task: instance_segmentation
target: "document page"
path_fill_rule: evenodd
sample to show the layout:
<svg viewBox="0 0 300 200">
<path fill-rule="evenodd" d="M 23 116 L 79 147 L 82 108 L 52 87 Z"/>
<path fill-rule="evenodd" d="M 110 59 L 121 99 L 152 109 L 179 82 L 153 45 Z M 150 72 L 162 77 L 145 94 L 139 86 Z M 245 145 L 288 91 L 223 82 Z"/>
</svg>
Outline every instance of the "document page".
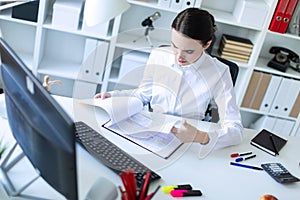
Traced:
<svg viewBox="0 0 300 200">
<path fill-rule="evenodd" d="M 143 104 L 138 98 L 134 97 L 110 97 L 112 98 L 100 99 L 89 99 L 79 100 L 80 103 L 86 104 L 98 107 L 102 109 L 109 115 L 110 119 L 109 125 L 111 125 L 119 122 L 130 117 L 131 116 L 142 111 L 143 107 Z"/>
<path fill-rule="evenodd" d="M 141 137 L 139 138 L 149 137 L 146 135 L 152 134 L 152 132 L 159 132 L 163 133 L 168 134 L 173 126 L 175 125 L 178 120 L 177 119 L 173 119 L 167 116 L 160 114 L 155 114 L 144 110 L 130 117 L 118 122 L 118 123 L 111 124 L 113 123 L 106 123 L 104 126 L 114 131 L 122 131 L 122 133 L 126 135 L 130 135 L 134 137 Z"/>
<path fill-rule="evenodd" d="M 169 157 L 182 143 L 171 133 L 171 128 L 177 124 L 181 124 L 181 120 L 174 116 L 157 113 L 153 113 L 143 109 L 143 105 L 141 101 L 134 97 L 113 97 L 102 100 L 98 99 L 81 100 L 81 103 L 92 105 L 99 107 L 106 111 L 110 117 L 110 120 L 102 125 L 105 128 L 119 135 L 152 152 L 163 158 Z"/>
<path fill-rule="evenodd" d="M 163 158 L 168 158 L 181 144 L 180 140 L 176 137 L 170 132 L 172 127 L 182 121 L 172 116 L 155 113 L 151 113 L 147 111 L 143 111 L 138 113 L 133 116 L 118 123 L 108 126 L 108 123 L 103 125 L 107 129 L 116 133 L 127 139 L 148 150 L 154 153 Z"/>
</svg>

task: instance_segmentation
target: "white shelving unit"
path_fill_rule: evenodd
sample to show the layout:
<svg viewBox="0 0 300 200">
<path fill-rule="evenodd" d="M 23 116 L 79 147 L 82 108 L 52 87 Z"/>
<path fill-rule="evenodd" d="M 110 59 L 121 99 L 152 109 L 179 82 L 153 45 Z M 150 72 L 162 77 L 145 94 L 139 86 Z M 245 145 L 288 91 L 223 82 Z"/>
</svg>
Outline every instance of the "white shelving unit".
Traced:
<svg viewBox="0 0 300 200">
<path fill-rule="evenodd" d="M 158 0 L 127 0 L 132 5 L 126 12 L 114 19 L 111 35 L 100 35 L 87 33 L 81 30 L 81 23 L 78 30 L 72 31 L 62 28 L 58 28 L 52 25 L 52 17 L 54 0 L 40 0 L 38 22 L 32 22 L 11 18 L 12 9 L 7 9 L 0 12 L 0 25 L 4 39 L 8 42 L 19 55 L 38 78 L 42 81 L 44 75 L 50 75 L 52 79 L 59 79 L 63 81 L 63 85 L 53 86 L 51 92 L 57 94 L 67 96 L 71 96 L 80 98 L 91 97 L 97 92 L 115 89 L 123 89 L 135 87 L 135 85 L 121 84 L 119 76 L 122 56 L 135 51 L 142 52 L 146 54 L 151 52 L 151 48 L 170 44 L 171 29 L 171 23 L 179 11 L 158 6 Z M 284 73 L 267 67 L 267 62 L 274 56 L 268 52 L 271 46 L 281 46 L 289 48 L 296 52 L 300 52 L 300 38 L 289 34 L 280 34 L 269 31 L 268 28 L 277 4 L 277 0 L 263 0 L 269 7 L 263 26 L 260 28 L 239 23 L 232 13 L 238 0 L 195 0 L 195 7 L 200 7 L 207 10 L 214 15 L 216 21 L 217 29 L 216 35 L 217 39 L 215 43 L 213 52 L 217 52 L 218 47 L 222 33 L 248 38 L 253 42 L 254 46 L 248 63 L 236 62 L 241 67 L 235 88 L 237 96 L 237 101 L 240 106 L 252 74 L 254 70 L 295 79 L 300 80 L 300 74 L 291 69 Z M 81 80 L 78 78 L 82 70 L 82 65 L 86 38 L 107 42 L 108 46 L 105 68 L 105 72 L 99 76 L 99 81 Z M 244 126 L 247 127 L 257 119 L 262 116 L 266 115 L 294 121 L 295 124 L 291 135 L 295 135 L 299 129 L 300 123 L 300 115 L 296 118 L 274 115 L 256 110 L 241 107 L 241 110 Z M 161 17 L 153 22 L 155 29 L 149 33 L 153 46 L 151 47 L 144 36 L 145 27 L 142 27 L 141 22 L 156 11 L 161 12 Z M 134 79 L 140 78 L 135 76 Z"/>
<path fill-rule="evenodd" d="M 12 18 L 12 8 L 6 9 L 0 12 L 0 25 L 3 37 L 8 43 L 17 53 L 25 63 L 40 80 L 43 80 L 44 75 L 50 75 L 51 79 L 58 79 L 63 81 L 64 85 L 54 85 L 51 89 L 52 93 L 65 96 L 72 96 L 78 98 L 83 98 L 92 97 L 96 92 L 100 90 L 103 84 L 103 74 L 99 74 L 99 80 L 95 81 L 79 79 L 79 73 L 82 73 L 85 42 L 87 38 L 103 41 L 108 43 L 107 56 L 114 48 L 115 38 L 114 34 L 118 33 L 120 19 L 121 15 L 115 18 L 111 32 L 111 35 L 98 35 L 84 32 L 81 28 L 81 21 L 77 30 L 71 31 L 66 28 L 58 28 L 52 24 L 52 20 L 53 6 L 56 0 L 40 0 L 38 18 L 37 22 L 33 22 L 19 19 Z M 109 63 L 109 55 L 104 58 Z"/>
</svg>

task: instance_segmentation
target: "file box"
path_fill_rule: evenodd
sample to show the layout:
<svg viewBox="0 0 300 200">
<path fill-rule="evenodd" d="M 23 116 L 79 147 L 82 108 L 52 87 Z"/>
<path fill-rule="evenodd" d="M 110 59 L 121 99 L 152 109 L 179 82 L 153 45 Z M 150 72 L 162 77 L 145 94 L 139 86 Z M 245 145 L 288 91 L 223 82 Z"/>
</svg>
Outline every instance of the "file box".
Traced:
<svg viewBox="0 0 300 200">
<path fill-rule="evenodd" d="M 53 10 L 52 23 L 53 26 L 62 28 L 70 30 L 77 30 L 79 25 L 80 18 L 82 17 L 82 13 L 83 3 L 82 1 L 78 1 L 60 0 L 56 0 L 53 6 Z"/>
<path fill-rule="evenodd" d="M 258 28 L 262 28 L 263 26 L 268 13 L 268 6 L 264 1 L 258 0 L 238 0 L 234 9 L 233 14 L 234 16 L 240 24 L 246 25 Z"/>
</svg>

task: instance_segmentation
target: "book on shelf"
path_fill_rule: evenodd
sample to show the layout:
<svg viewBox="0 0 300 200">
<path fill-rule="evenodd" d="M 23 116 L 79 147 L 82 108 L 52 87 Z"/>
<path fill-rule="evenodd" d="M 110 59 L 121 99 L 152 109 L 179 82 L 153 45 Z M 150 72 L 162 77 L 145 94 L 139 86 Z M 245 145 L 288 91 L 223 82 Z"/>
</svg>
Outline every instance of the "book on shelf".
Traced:
<svg viewBox="0 0 300 200">
<path fill-rule="evenodd" d="M 251 52 L 252 52 L 252 48 L 244 47 L 236 45 L 226 44 L 225 44 L 223 40 L 220 44 L 219 48 L 221 51 L 225 51 L 234 53 L 246 55 L 250 56 Z"/>
<path fill-rule="evenodd" d="M 225 51 L 219 51 L 219 53 L 222 57 L 222 55 L 230 57 L 243 59 L 248 61 L 250 56 L 248 55 L 239 54 L 231 52 Z"/>
<path fill-rule="evenodd" d="M 226 59 L 237 61 L 242 62 L 246 62 L 244 63 L 248 62 L 248 59 L 242 58 L 231 56 L 226 55 L 222 54 L 220 54 L 220 57 Z"/>
<path fill-rule="evenodd" d="M 219 53 L 220 57 L 227 59 L 243 62 L 248 62 L 249 59 L 252 52 L 253 46 L 252 42 L 248 39 L 247 38 L 243 38 L 231 35 L 223 34 L 219 46 Z"/>
<path fill-rule="evenodd" d="M 223 40 L 225 44 L 229 44 L 236 45 L 244 47 L 247 47 L 252 49 L 253 47 L 253 43 L 249 39 L 236 36 L 225 34 L 222 35 L 222 40 Z"/>
<path fill-rule="evenodd" d="M 109 120 L 102 124 L 102 127 L 125 138 L 134 143 L 163 158 L 168 158 L 182 144 L 178 138 L 171 133 L 172 127 L 177 124 L 181 124 L 181 120 L 174 116 L 150 112 L 144 107 L 142 102 L 137 97 L 110 97 L 112 98 L 100 99 L 88 99 L 78 100 L 80 103 L 94 106 L 108 114 Z M 100 112 L 103 116 L 103 112 Z M 97 111 L 96 116 L 97 118 Z"/>
<path fill-rule="evenodd" d="M 265 129 L 263 129 L 253 138 L 251 139 L 250 144 L 270 154 L 274 156 L 278 155 L 280 150 L 282 149 L 287 142 L 287 140 L 282 137 L 275 134 Z"/>
</svg>

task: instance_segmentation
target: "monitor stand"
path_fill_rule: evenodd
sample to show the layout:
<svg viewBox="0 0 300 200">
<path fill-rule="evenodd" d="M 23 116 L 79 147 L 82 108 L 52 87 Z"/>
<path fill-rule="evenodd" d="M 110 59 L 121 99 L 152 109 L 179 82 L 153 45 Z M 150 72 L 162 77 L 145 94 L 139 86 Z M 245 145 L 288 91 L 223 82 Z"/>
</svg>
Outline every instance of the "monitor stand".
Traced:
<svg viewBox="0 0 300 200">
<path fill-rule="evenodd" d="M 20 194 L 35 181 L 40 177 L 40 174 L 39 174 L 27 183 L 24 184 L 21 188 L 17 190 L 14 186 L 9 176 L 8 175 L 9 170 L 11 169 L 25 156 L 23 152 L 19 153 L 16 157 L 12 158 L 12 154 L 13 154 L 15 150 L 18 145 L 19 144 L 15 143 L 1 163 L 0 166 L 0 171 L 2 178 L 2 182 L 5 189 L 9 196 L 21 196 Z M 35 199 L 34 197 L 30 197 L 32 200 L 32 198 Z"/>
</svg>

